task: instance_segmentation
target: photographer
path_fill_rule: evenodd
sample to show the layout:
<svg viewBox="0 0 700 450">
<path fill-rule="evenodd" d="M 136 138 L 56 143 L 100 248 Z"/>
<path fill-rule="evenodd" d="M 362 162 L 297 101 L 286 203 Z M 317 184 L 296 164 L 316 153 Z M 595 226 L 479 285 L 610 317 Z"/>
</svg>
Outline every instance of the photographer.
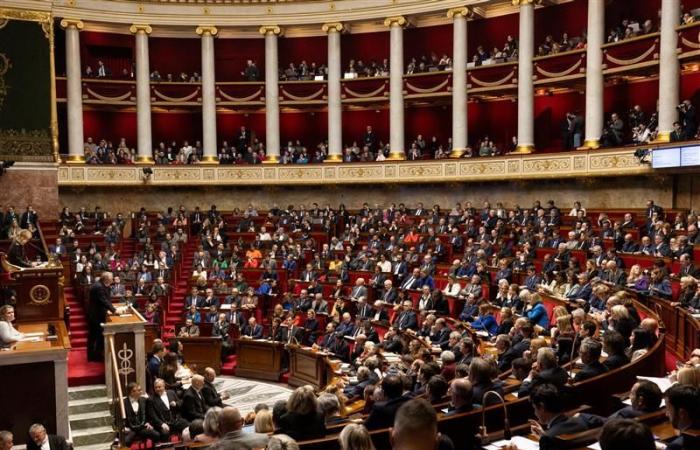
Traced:
<svg viewBox="0 0 700 450">
<path fill-rule="evenodd" d="M 640 105 L 637 104 L 629 111 L 628 116 L 629 126 L 633 128 L 637 127 L 642 124 L 646 124 L 646 119 L 645 114 L 642 110 Z"/>
<path fill-rule="evenodd" d="M 610 120 L 608 121 L 602 135 L 601 140 L 602 145 L 608 147 L 615 146 L 619 146 L 623 144 L 624 126 L 624 122 L 620 118 L 617 113 L 612 113 Z"/>
<path fill-rule="evenodd" d="M 692 139 L 696 134 L 698 125 L 697 124 L 697 118 L 696 111 L 694 107 L 688 98 L 681 103 L 677 108 L 680 114 L 680 121 L 682 124 L 683 131 L 686 139 Z"/>
<path fill-rule="evenodd" d="M 634 144 L 646 144 L 652 141 L 652 133 L 648 127 L 643 123 L 641 123 L 633 129 L 633 134 L 632 138 Z"/>
</svg>

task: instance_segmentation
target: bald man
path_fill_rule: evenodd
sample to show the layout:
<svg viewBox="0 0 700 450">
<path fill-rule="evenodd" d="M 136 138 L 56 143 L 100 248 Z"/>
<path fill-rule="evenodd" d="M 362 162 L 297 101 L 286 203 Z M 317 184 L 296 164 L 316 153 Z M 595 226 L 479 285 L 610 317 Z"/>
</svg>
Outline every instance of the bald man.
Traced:
<svg viewBox="0 0 700 450">
<path fill-rule="evenodd" d="M 223 400 L 227 398 L 227 396 L 223 396 L 218 393 L 214 383 L 216 376 L 214 369 L 210 367 L 207 367 L 204 372 L 204 385 L 201 392 L 203 398 L 207 408 L 214 407 L 214 406 L 223 407 Z"/>
<path fill-rule="evenodd" d="M 451 384 L 448 390 L 448 394 L 450 395 L 450 406 L 449 410 L 446 414 L 446 416 L 454 415 L 471 411 L 473 408 L 473 388 L 471 382 L 464 378 L 456 378 Z"/>
<path fill-rule="evenodd" d="M 205 382 L 204 376 L 199 375 L 195 375 L 192 377 L 191 386 L 185 392 L 182 399 L 182 404 L 181 411 L 183 418 L 190 422 L 196 419 L 204 419 L 207 408 L 202 392 Z"/>
<path fill-rule="evenodd" d="M 111 301 L 111 286 L 113 282 L 113 274 L 110 272 L 103 272 L 99 280 L 90 287 L 89 294 L 89 300 L 87 312 L 88 324 L 88 342 L 87 355 L 88 361 L 97 362 L 103 362 L 104 341 L 101 324 L 105 322 L 108 313 L 115 314 L 116 310 Z"/>
<path fill-rule="evenodd" d="M 224 407 L 219 418 L 219 428 L 222 435 L 221 439 L 210 447 L 211 450 L 252 450 L 266 447 L 269 439 L 268 435 L 257 433 L 242 433 L 243 419 L 238 409 L 231 407 Z"/>
<path fill-rule="evenodd" d="M 436 449 L 440 443 L 441 437 L 437 427 L 437 415 L 435 410 L 432 405 L 423 399 L 413 399 L 403 404 L 398 410 L 395 417 L 393 426 L 390 433 L 390 440 L 393 450 L 413 450 Z"/>
</svg>

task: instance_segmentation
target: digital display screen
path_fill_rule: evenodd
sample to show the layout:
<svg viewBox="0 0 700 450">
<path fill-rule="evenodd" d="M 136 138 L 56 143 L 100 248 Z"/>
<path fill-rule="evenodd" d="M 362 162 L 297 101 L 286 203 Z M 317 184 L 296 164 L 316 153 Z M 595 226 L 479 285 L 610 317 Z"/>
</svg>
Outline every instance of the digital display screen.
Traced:
<svg viewBox="0 0 700 450">
<path fill-rule="evenodd" d="M 680 165 L 684 167 L 687 166 L 700 166 L 700 146 L 690 146 L 681 148 Z"/>
<path fill-rule="evenodd" d="M 653 150 L 652 155 L 652 167 L 656 169 L 657 168 L 664 168 L 679 167 L 681 162 L 680 152 L 680 148 L 664 148 Z"/>
</svg>

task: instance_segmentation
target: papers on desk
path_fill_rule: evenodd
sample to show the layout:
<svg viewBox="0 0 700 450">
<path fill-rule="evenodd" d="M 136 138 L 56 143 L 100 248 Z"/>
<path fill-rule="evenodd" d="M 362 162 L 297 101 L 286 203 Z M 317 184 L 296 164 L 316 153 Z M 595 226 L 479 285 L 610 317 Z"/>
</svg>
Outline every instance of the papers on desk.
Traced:
<svg viewBox="0 0 700 450">
<path fill-rule="evenodd" d="M 651 377 L 641 376 L 637 376 L 637 379 L 650 381 L 657 385 L 662 392 L 664 392 L 670 387 L 674 384 L 669 378 Z"/>
<path fill-rule="evenodd" d="M 23 333 L 25 338 L 36 337 L 42 337 L 46 334 L 43 332 L 31 332 L 29 333 Z"/>
<path fill-rule="evenodd" d="M 22 342 L 40 342 L 43 340 L 42 337 L 38 337 L 37 336 L 33 337 L 25 337 L 19 340 Z"/>
<path fill-rule="evenodd" d="M 489 333 L 486 331 L 480 330 L 475 332 L 476 335 L 482 338 L 489 338 Z"/>
<path fill-rule="evenodd" d="M 539 443 L 537 442 L 521 436 L 515 436 L 510 440 L 502 440 L 496 441 L 491 444 L 484 447 L 485 449 L 490 450 L 497 450 L 502 448 L 510 444 L 513 444 L 517 446 L 518 450 L 539 450 Z"/>
<path fill-rule="evenodd" d="M 230 310 L 232 309 L 232 305 L 230 304 L 223 304 L 218 308 L 221 310 Z"/>
<path fill-rule="evenodd" d="M 627 398 L 627 399 L 622 401 L 622 403 L 623 403 L 630 406 L 632 405 L 631 398 Z M 662 399 L 660 404 L 660 408 L 666 407 L 665 406 L 665 401 L 666 400 Z"/>
<path fill-rule="evenodd" d="M 132 314 L 119 314 L 120 319 L 121 318 L 131 317 L 134 315 Z"/>
</svg>

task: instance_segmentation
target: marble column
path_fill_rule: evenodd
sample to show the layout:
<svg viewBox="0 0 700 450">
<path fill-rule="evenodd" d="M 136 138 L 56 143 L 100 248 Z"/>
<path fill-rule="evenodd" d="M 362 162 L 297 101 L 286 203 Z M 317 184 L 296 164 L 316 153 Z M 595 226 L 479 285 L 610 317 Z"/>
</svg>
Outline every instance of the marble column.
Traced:
<svg viewBox="0 0 700 450">
<path fill-rule="evenodd" d="M 597 149 L 600 145 L 599 141 L 604 125 L 604 88 L 603 65 L 603 52 L 601 47 L 604 43 L 605 33 L 605 0 L 588 0 L 587 34 L 588 38 L 586 52 L 586 81 L 585 104 L 585 137 L 581 149 Z"/>
<path fill-rule="evenodd" d="M 402 15 L 385 19 L 384 24 L 390 28 L 390 156 L 386 159 L 393 160 L 405 160 L 404 127 L 403 73 L 404 71 L 403 56 L 403 27 L 407 25 L 407 21 Z"/>
<path fill-rule="evenodd" d="M 203 156 L 201 162 L 203 164 L 218 164 L 217 149 L 216 103 L 215 88 L 215 69 L 214 46 L 214 38 L 218 31 L 216 27 L 212 26 L 200 26 L 196 28 L 196 33 L 201 36 L 201 64 L 202 84 L 201 91 L 202 99 L 203 141 Z"/>
<path fill-rule="evenodd" d="M 322 28 L 328 35 L 328 78 L 327 82 L 328 104 L 328 155 L 324 162 L 342 162 L 342 109 L 341 86 L 341 34 L 344 30 L 344 25 L 341 23 L 329 23 L 323 25 Z"/>
<path fill-rule="evenodd" d="M 454 158 L 459 158 L 464 154 L 468 145 L 467 122 L 467 75 L 466 71 L 467 65 L 467 18 L 470 12 L 467 7 L 461 7 L 452 9 L 447 12 L 447 16 L 453 19 L 453 45 L 452 96 L 452 151 L 449 155 Z"/>
<path fill-rule="evenodd" d="M 66 38 L 66 86 L 67 108 L 68 142 L 68 163 L 84 163 L 84 141 L 81 68 L 79 32 L 85 27 L 81 20 L 63 19 L 60 24 L 65 30 Z"/>
<path fill-rule="evenodd" d="M 533 73 L 534 37 L 534 0 L 513 0 L 513 4 L 519 7 L 519 33 L 518 86 L 518 120 L 517 145 L 515 153 L 530 153 L 534 151 L 534 96 Z"/>
<path fill-rule="evenodd" d="M 151 102 L 150 79 L 148 36 L 152 31 L 152 28 L 148 25 L 133 24 L 130 28 L 130 32 L 135 35 L 136 69 L 137 130 L 137 158 L 136 162 L 142 164 L 153 164 L 151 117 Z"/>
<path fill-rule="evenodd" d="M 266 159 L 265 163 L 275 163 L 279 162 L 280 150 L 280 142 L 279 91 L 278 80 L 279 76 L 278 63 L 278 37 L 281 33 L 280 27 L 273 25 L 259 27 L 259 32 L 265 36 L 265 96 L 266 118 Z"/>
<path fill-rule="evenodd" d="M 679 116 L 676 108 L 679 103 L 680 67 L 677 53 L 678 35 L 676 28 L 680 22 L 680 0 L 661 0 L 661 14 L 659 68 L 659 118 L 657 142 L 670 142 L 670 136 L 673 129 L 673 123 L 678 120 Z"/>
</svg>

